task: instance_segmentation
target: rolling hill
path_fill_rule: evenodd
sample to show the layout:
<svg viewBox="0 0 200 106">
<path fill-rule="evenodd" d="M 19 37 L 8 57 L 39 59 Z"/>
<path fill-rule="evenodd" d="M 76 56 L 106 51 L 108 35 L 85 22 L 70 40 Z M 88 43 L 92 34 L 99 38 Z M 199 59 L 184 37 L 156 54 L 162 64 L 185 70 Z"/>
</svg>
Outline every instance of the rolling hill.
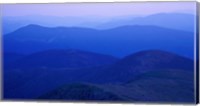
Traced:
<svg viewBox="0 0 200 106">
<path fill-rule="evenodd" d="M 78 50 L 71 49 L 67 50 L 62 50 L 57 49 L 53 50 L 48 50 L 32 54 L 24 57 L 12 63 L 13 65 L 10 66 L 13 68 L 21 68 L 19 69 L 28 68 L 32 68 L 30 69 L 38 68 L 57 69 L 61 68 L 68 69 L 77 69 L 91 67 L 95 67 L 99 66 L 112 64 L 118 60 L 118 59 L 112 56 L 89 52 Z"/>
<path fill-rule="evenodd" d="M 157 70 L 161 69 L 161 70 L 165 69 L 186 70 L 193 71 L 194 69 L 194 61 L 190 59 L 177 55 L 176 54 L 164 51 L 156 50 L 147 50 L 145 51 L 141 51 L 125 57 L 112 65 L 97 75 L 99 77 L 95 76 L 96 80 L 97 80 L 103 77 L 103 82 L 108 82 L 112 81 L 117 82 L 117 81 L 121 82 L 122 81 L 126 81 L 131 79 L 135 76 L 140 75 L 138 74 L 149 72 L 147 71 Z"/>
<path fill-rule="evenodd" d="M 148 81 L 149 84 L 156 84 L 161 85 L 164 87 L 158 88 L 152 89 L 155 93 L 157 89 L 161 90 L 159 91 L 165 90 L 165 86 L 167 86 L 166 90 L 175 87 L 174 92 L 178 92 L 185 93 L 189 92 L 191 96 L 192 89 L 191 87 L 193 83 L 193 66 L 194 62 L 190 59 L 171 53 L 163 51 L 157 50 L 149 50 L 147 51 L 143 51 L 135 53 L 125 57 L 110 65 L 77 69 L 41 68 L 33 68 L 23 69 L 17 68 L 9 70 L 5 70 L 4 78 L 7 85 L 3 85 L 8 88 L 4 92 L 4 97 L 9 98 L 14 98 L 27 99 L 36 98 L 46 93 L 56 89 L 66 84 L 81 83 L 89 83 L 98 85 L 98 87 L 103 87 L 103 89 L 107 89 L 107 85 L 111 85 L 115 86 L 116 85 L 120 91 L 112 92 L 111 94 L 115 95 L 127 89 L 127 93 L 132 92 L 128 89 L 134 89 L 138 90 L 137 87 L 137 83 L 134 88 L 124 87 L 119 87 L 122 85 L 129 85 L 135 84 L 134 81 L 139 81 L 138 83 L 144 84 L 145 90 L 149 90 L 145 86 L 148 86 L 144 83 L 142 83 L 143 80 Z M 186 86 L 185 92 L 178 90 L 180 86 Z M 135 97 L 132 97 L 131 100 L 138 101 L 143 99 Z M 159 100 L 160 97 L 155 95 L 156 96 L 156 98 L 152 97 L 152 100 Z M 166 85 L 159 84 L 163 81 Z M 162 96 L 162 91 L 158 94 Z M 77 58 L 83 59 L 78 56 Z M 125 98 L 124 96 L 120 97 L 121 98 Z M 13 86 L 13 82 L 16 82 Z M 115 88 L 112 88 L 110 92 Z M 170 96 L 165 99 L 169 99 Z M 89 94 L 94 95 L 90 92 Z M 142 94 L 139 93 L 141 97 Z M 174 101 L 170 99 L 169 101 Z M 92 91 L 93 94 L 95 91 Z M 137 79 L 141 79 L 141 81 Z M 172 84 L 176 83 L 176 85 Z M 149 94 L 145 94 L 146 96 Z M 187 98 L 186 96 L 183 98 Z M 150 79 L 153 78 L 153 80 Z"/>
<path fill-rule="evenodd" d="M 78 50 L 71 49 L 69 50 L 57 50 L 53 49 L 55 50 L 49 50 L 32 54 L 27 56 L 24 56 L 10 63 L 5 63 L 4 68 L 4 82 L 5 80 L 4 86 L 6 89 L 5 94 L 7 94 L 7 91 L 10 92 L 16 89 L 20 90 L 22 85 L 27 84 L 28 84 L 25 88 L 29 87 L 34 88 L 32 85 L 36 85 L 36 86 L 41 84 L 41 88 L 45 88 L 48 89 L 55 86 L 71 81 L 71 79 L 75 79 L 76 78 L 79 82 L 80 80 L 82 75 L 85 74 L 84 69 L 86 70 L 86 69 L 94 67 L 104 67 L 111 64 L 115 63 L 118 59 L 112 56 L 89 52 Z M 48 81 L 52 83 L 48 85 L 47 85 L 46 81 Z M 7 59 L 12 58 L 10 59 L 14 59 L 13 56 L 11 57 L 7 57 Z M 32 94 L 37 94 L 38 90 L 36 93 L 32 92 L 34 93 Z M 21 91 L 25 93 L 27 92 L 23 91 Z M 8 93 L 12 95 L 14 94 L 10 93 Z"/>
</svg>

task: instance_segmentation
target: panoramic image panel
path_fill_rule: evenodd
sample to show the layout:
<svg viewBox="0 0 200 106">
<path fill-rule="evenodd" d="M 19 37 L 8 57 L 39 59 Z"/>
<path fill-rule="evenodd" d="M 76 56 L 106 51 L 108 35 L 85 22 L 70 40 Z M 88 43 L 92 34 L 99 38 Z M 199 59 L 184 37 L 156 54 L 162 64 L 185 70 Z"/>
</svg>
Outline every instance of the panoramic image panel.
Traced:
<svg viewBox="0 0 200 106">
<path fill-rule="evenodd" d="M 196 52 L 196 8 L 196 2 L 126 2 L 122 3 L 74 3 L 52 4 L 1 4 L 0 6 L 2 13 L 2 20 L 3 72 L 3 100 L 14 100 L 75 101 L 117 102 L 144 103 L 142 102 L 155 103 L 195 103 L 195 86 L 194 74 L 196 58 L 195 52 Z"/>
</svg>

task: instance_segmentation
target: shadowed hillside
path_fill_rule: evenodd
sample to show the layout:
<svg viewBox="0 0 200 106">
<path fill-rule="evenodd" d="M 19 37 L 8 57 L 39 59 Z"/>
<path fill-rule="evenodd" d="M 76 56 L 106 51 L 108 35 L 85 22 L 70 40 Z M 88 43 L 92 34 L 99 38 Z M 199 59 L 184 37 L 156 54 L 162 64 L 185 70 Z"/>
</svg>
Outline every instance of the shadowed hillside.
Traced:
<svg viewBox="0 0 200 106">
<path fill-rule="evenodd" d="M 193 61 L 187 58 L 168 52 L 157 50 L 149 50 L 135 53 L 125 57 L 109 65 L 105 65 L 96 67 L 82 68 L 78 69 L 52 68 L 51 67 L 47 68 L 30 68 L 26 69 L 18 67 L 14 69 L 6 70 L 4 75 L 5 81 L 5 85 L 6 89 L 3 97 L 10 98 L 16 98 L 27 99 L 36 98 L 40 96 L 44 99 L 48 99 L 49 98 L 54 99 L 61 98 L 64 100 L 70 100 L 69 96 L 64 96 L 62 93 L 72 95 L 72 93 L 62 90 L 69 89 L 69 87 L 72 91 L 74 87 L 66 86 L 65 85 L 62 89 L 62 85 L 77 83 L 87 83 L 96 84 L 98 87 L 97 92 L 102 92 L 102 88 L 111 93 L 101 95 L 99 98 L 95 96 L 96 100 L 102 99 L 115 100 L 115 95 L 120 95 L 117 101 L 122 99 L 126 101 L 128 100 L 135 101 L 167 101 L 171 102 L 176 101 L 176 102 L 186 100 L 190 103 L 192 101 L 193 85 L 194 80 L 193 79 L 194 76 L 193 71 Z M 77 95 L 80 95 L 87 100 L 91 99 L 87 95 L 94 95 L 96 89 L 85 87 L 87 88 L 81 89 L 80 87 L 80 93 L 75 94 L 73 99 L 77 100 L 82 99 L 77 97 Z M 96 59 L 96 56 L 101 56 L 110 58 L 110 56 L 100 55 L 96 55 L 90 59 Z M 93 55 L 93 53 L 81 52 L 82 54 Z M 75 56 L 78 61 L 83 59 L 79 56 Z M 172 92 L 167 95 L 160 99 L 166 92 Z M 56 90 L 59 87 L 61 87 L 61 92 Z M 85 92 L 86 95 L 82 95 L 81 91 Z M 47 95 L 53 95 L 46 97 L 46 92 L 49 92 Z M 181 95 L 182 98 L 176 98 Z M 186 87 L 182 90 L 181 87 Z M 175 90 L 171 90 L 172 87 Z M 52 93 L 50 92 L 55 89 Z"/>
<path fill-rule="evenodd" d="M 96 53 L 70 49 L 71 50 L 50 50 L 36 53 L 26 56 L 24 56 L 10 63 L 5 63 L 4 68 L 5 69 L 4 74 L 4 82 L 5 80 L 4 87 L 6 88 L 5 95 L 10 94 L 15 97 L 16 96 L 21 96 L 23 95 L 18 92 L 21 95 L 16 95 L 12 93 L 11 92 L 16 89 L 23 92 L 28 93 L 25 91 L 28 87 L 30 90 L 34 90 L 36 91 L 32 91 L 33 95 L 39 93 L 37 92 L 41 93 L 37 88 L 41 86 L 40 90 L 47 90 L 64 83 L 72 81 L 80 81 L 82 80 L 82 76 L 87 76 L 83 74 L 89 74 L 90 76 L 90 70 L 94 68 L 91 67 L 97 68 L 95 67 L 100 67 L 99 69 L 108 65 L 115 63 L 118 59 L 112 56 L 100 54 Z M 12 57 L 5 57 L 8 59 L 15 59 Z M 89 71 L 85 71 L 83 70 L 87 70 L 90 69 Z M 50 84 L 46 83 L 50 81 Z M 36 89 L 31 89 L 35 87 L 36 87 Z M 32 97 L 31 93 L 29 97 Z M 24 87 L 21 86 L 26 86 Z M 41 88 L 46 88 L 44 89 Z"/>
<path fill-rule="evenodd" d="M 58 88 L 43 95 L 39 97 L 39 99 L 52 100 L 62 100 L 66 101 L 71 100 L 102 100 L 116 102 L 122 101 L 127 102 L 132 102 L 130 101 L 139 102 L 155 102 L 164 103 L 168 102 L 175 103 L 194 103 L 194 78 L 193 80 L 194 75 L 193 72 L 189 71 L 168 69 L 169 70 L 163 70 L 151 71 L 140 75 L 125 83 L 121 84 L 114 84 L 96 85 L 96 87 L 93 87 L 89 85 L 77 84 L 79 85 L 66 85 Z"/>
<path fill-rule="evenodd" d="M 16 61 L 16 60 L 20 59 L 26 55 L 15 53 L 3 53 L 3 64 L 7 65 L 11 63 Z M 6 67 L 5 65 L 4 67 Z"/>
<path fill-rule="evenodd" d="M 135 53 L 131 55 L 127 56 L 116 63 L 112 65 L 103 71 L 102 72 L 102 73 L 97 75 L 100 77 L 96 77 L 97 79 L 103 77 L 104 79 L 104 81 L 115 81 L 113 82 L 120 81 L 118 82 L 124 81 L 128 81 L 126 80 L 131 79 L 135 76 L 139 74 L 154 70 L 157 70 L 162 69 L 160 70 L 166 69 L 170 69 L 187 70 L 192 71 L 194 68 L 194 61 L 190 59 L 177 55 L 173 53 L 157 50 L 146 50 L 148 51 L 143 51 Z"/>
<path fill-rule="evenodd" d="M 125 99 L 121 97 L 116 94 L 114 94 L 98 87 L 90 84 L 70 84 L 61 87 L 53 91 L 39 97 L 39 99 L 54 100 L 70 100 L 68 101 L 76 100 L 81 101 L 79 100 L 84 100 L 93 101 L 91 100 L 100 101 L 109 101 L 113 100 L 122 101 Z"/>
<path fill-rule="evenodd" d="M 11 67 L 9 68 L 43 68 L 55 68 L 74 69 L 85 68 L 90 67 L 94 67 L 103 65 L 107 65 L 112 64 L 118 60 L 118 59 L 112 56 L 100 54 L 96 53 L 88 52 L 77 50 L 69 49 L 71 50 L 49 50 L 36 53 L 30 55 L 22 58 L 12 63 Z"/>
</svg>

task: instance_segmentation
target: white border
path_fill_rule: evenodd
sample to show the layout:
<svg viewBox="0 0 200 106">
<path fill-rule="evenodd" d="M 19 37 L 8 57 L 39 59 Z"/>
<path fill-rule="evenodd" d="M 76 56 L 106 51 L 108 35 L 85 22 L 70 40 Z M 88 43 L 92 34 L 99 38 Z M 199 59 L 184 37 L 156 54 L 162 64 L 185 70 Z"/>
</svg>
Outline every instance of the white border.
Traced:
<svg viewBox="0 0 200 106">
<path fill-rule="evenodd" d="M 200 0 L 0 0 L 0 4 L 9 3 L 62 3 L 79 2 L 127 2 L 144 1 L 196 1 L 200 2 Z M 41 106 L 45 105 L 54 106 L 54 105 L 59 106 L 64 106 L 68 105 L 77 106 L 90 106 L 88 105 L 97 106 L 103 106 L 108 105 L 108 104 L 94 103 L 63 103 L 48 103 L 26 102 L 0 102 L 0 105 L 3 106 L 10 106 L 14 105 L 25 106 L 29 105 L 32 106 L 36 105 Z M 109 104 L 110 106 L 112 105 L 115 106 L 133 106 L 137 104 Z M 3 42 L 0 42 L 0 58 L 2 55 L 2 47 L 1 43 Z M 2 83 L 0 80 L 0 91 L 2 90 Z M 1 25 L 2 25 L 0 20 L 0 32 L 2 32 Z M 0 71 L 2 71 L 2 65 L 0 62 Z M 147 104 L 138 104 L 136 105 L 146 106 Z M 2 36 L 0 36 L 0 41 L 2 41 Z M 150 105 L 148 104 L 149 106 L 153 106 L 156 104 L 152 104 Z M 0 92 L 0 100 L 1 98 L 2 93 Z M 1 73 L 0 74 L 0 79 L 2 78 Z M 0 11 L 0 17 L 2 12 L 1 13 L 1 8 Z M 168 106 L 172 106 L 170 105 L 165 105 Z M 196 51 L 196 49 L 195 47 L 195 51 Z M 196 54 L 195 52 L 195 56 L 196 56 Z M 199 23 L 200 25 L 200 20 Z M 199 39 L 200 41 L 200 36 Z M 196 78 L 195 81 L 196 83 Z M 157 104 L 160 105 L 162 104 Z M 196 47 L 196 44 L 195 46 Z M 199 64 L 200 66 L 200 63 Z M 196 67 L 196 64 L 195 65 Z M 195 72 L 196 74 L 196 71 Z M 200 76 L 200 73 L 199 74 Z M 196 87 L 196 84 L 195 85 Z"/>
<path fill-rule="evenodd" d="M 126 2 L 141 1 L 197 1 L 195 0 L 0 0 L 0 3 L 59 3 L 74 2 Z"/>
</svg>

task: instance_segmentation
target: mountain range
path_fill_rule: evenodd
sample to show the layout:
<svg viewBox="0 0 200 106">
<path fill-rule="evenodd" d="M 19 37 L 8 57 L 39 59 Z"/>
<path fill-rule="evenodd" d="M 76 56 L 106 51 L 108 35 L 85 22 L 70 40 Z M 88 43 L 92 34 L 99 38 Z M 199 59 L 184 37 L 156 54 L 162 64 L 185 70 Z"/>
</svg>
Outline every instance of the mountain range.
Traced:
<svg viewBox="0 0 200 106">
<path fill-rule="evenodd" d="M 110 55 L 121 58 L 135 51 L 135 52 L 144 50 L 157 49 L 172 52 L 186 57 L 193 58 L 195 53 L 193 53 L 194 49 L 194 33 L 190 32 L 164 28 L 155 26 L 142 26 L 138 25 L 130 26 L 123 26 L 112 29 L 104 30 L 98 30 L 86 28 L 72 27 L 55 27 L 53 28 L 36 25 L 28 25 L 17 30 L 4 36 L 3 41 L 4 39 L 4 52 L 12 52 L 20 54 L 30 54 L 35 53 L 41 51 L 52 49 L 76 49 Z M 132 47 L 136 44 L 137 46 Z"/>
<path fill-rule="evenodd" d="M 128 17 L 123 19 L 117 18 L 111 21 L 100 21 L 94 24 L 92 20 L 86 24 L 82 23 L 78 18 L 69 18 L 69 20 L 64 17 L 60 18 L 56 17 L 52 17 L 48 19 L 30 17 L 30 21 L 27 17 L 27 20 L 15 18 L 16 19 L 3 18 L 3 46 L 3 87 L 4 92 L 3 99 L 16 99 L 25 100 L 29 99 L 46 100 L 74 100 L 103 101 L 144 102 L 167 102 L 180 103 L 178 102 L 192 103 L 195 101 L 194 94 L 194 65 L 196 61 L 194 57 L 194 24 L 195 16 L 189 14 L 171 13 L 163 13 L 142 17 Z M 84 22 L 88 21 L 86 18 Z"/>
<path fill-rule="evenodd" d="M 87 68 L 88 64 L 83 64 L 86 68 L 75 69 L 71 68 L 56 67 L 55 69 L 50 66 L 45 67 L 47 68 L 40 67 L 34 68 L 24 68 L 18 67 L 9 68 L 4 71 L 4 98 L 8 98 L 13 99 L 17 98 L 20 99 L 31 99 L 35 98 L 40 99 L 65 100 L 94 100 L 117 101 L 124 101 L 129 102 L 134 101 L 138 102 L 142 101 L 175 102 L 185 102 L 189 103 L 194 102 L 194 90 L 193 86 L 194 82 L 193 64 L 194 64 L 193 60 L 169 52 L 157 50 L 148 50 L 135 53 L 127 56 L 121 59 L 115 59 L 108 64 L 107 61 L 102 61 L 102 64 L 107 64 L 107 65 L 98 66 L 94 67 L 88 67 Z M 86 63 L 94 59 L 101 59 L 94 57 L 97 56 L 104 57 L 109 59 L 111 56 L 99 55 L 101 54 L 96 55 L 92 57 L 88 54 L 94 55 L 94 53 L 85 52 L 78 50 L 71 50 L 67 51 L 63 50 L 49 50 L 47 51 L 35 53 L 38 55 L 33 54 L 34 58 L 29 58 L 28 62 L 35 61 L 35 59 L 39 61 L 41 57 L 36 57 L 39 55 L 43 55 L 49 52 L 49 54 L 53 53 L 58 54 L 66 53 L 66 56 L 77 55 L 83 55 L 85 58 L 81 58 L 80 56 L 76 57 L 79 61 L 74 61 L 75 65 L 80 61 L 84 61 Z M 20 64 L 24 58 L 26 60 L 29 55 L 17 60 L 15 64 Z M 52 55 L 46 55 L 45 60 L 51 59 Z M 68 60 L 65 58 L 59 58 L 61 62 L 66 63 L 64 62 Z M 44 63 L 40 63 L 41 66 L 46 65 L 45 61 Z M 92 59 L 84 59 L 86 58 L 91 58 Z"/>
<path fill-rule="evenodd" d="M 107 19 L 96 17 L 85 17 L 87 18 L 79 17 L 66 17 L 46 16 L 27 16 L 11 17 L 7 16 L 2 18 L 3 28 L 4 34 L 7 34 L 27 25 L 32 24 L 37 24 L 43 26 L 57 27 L 58 26 L 72 27 L 74 26 L 79 27 L 83 27 L 95 29 L 110 29 L 121 26 L 130 25 L 152 25 L 173 29 L 188 31 L 192 32 L 194 31 L 194 27 L 193 23 L 195 23 L 195 16 L 191 14 L 181 13 L 157 13 L 159 14 L 154 14 L 146 16 L 138 16 L 120 17 L 116 17 L 111 19 Z"/>
<path fill-rule="evenodd" d="M 159 13 L 157 14 L 153 14 L 148 16 L 138 17 L 131 18 L 127 19 L 118 19 L 99 25 L 97 28 L 99 27 L 103 29 L 115 28 L 116 27 L 127 25 L 150 25 L 162 27 L 172 29 L 187 31 L 194 32 L 195 27 L 194 25 L 196 16 L 195 18 L 195 16 L 191 14 L 177 13 Z"/>
</svg>

